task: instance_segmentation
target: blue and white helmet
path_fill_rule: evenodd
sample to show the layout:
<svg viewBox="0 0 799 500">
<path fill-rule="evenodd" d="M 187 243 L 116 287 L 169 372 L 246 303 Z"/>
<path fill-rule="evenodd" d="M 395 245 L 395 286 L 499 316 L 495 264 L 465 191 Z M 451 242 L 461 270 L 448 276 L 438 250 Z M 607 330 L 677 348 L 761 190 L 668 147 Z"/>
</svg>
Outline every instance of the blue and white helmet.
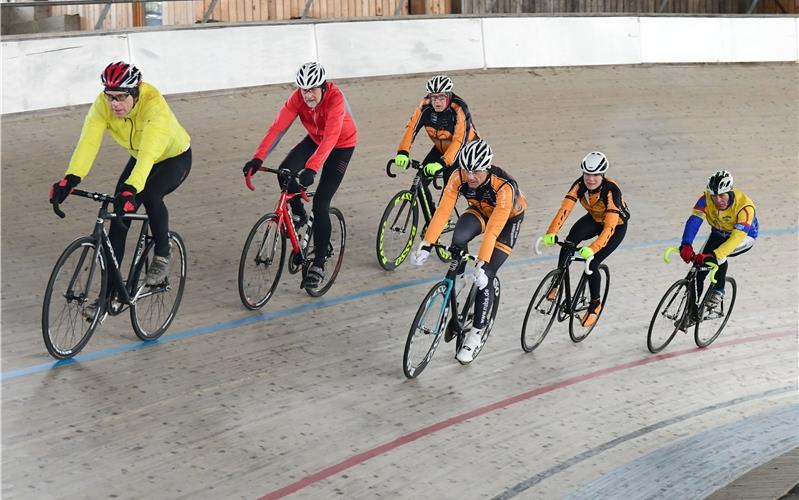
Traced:
<svg viewBox="0 0 799 500">
<path fill-rule="evenodd" d="M 607 171 L 609 167 L 609 161 L 604 153 L 598 151 L 594 151 L 587 154 L 583 159 L 581 163 L 581 169 L 583 173 L 594 175 L 604 175 Z"/>
<path fill-rule="evenodd" d="M 319 63 L 313 62 L 307 62 L 298 71 L 295 79 L 296 85 L 301 89 L 310 89 L 321 86 L 326 80 L 326 74 L 324 68 Z"/>
</svg>

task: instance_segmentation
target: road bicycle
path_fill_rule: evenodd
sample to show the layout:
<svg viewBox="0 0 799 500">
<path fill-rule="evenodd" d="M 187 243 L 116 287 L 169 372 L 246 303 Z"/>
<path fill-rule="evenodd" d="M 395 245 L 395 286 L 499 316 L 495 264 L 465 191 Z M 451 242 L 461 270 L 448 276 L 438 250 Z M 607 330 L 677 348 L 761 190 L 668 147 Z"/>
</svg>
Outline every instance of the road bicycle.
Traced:
<svg viewBox="0 0 799 500">
<path fill-rule="evenodd" d="M 318 250 L 314 247 L 313 234 L 313 213 L 308 213 L 308 221 L 303 228 L 295 229 L 288 201 L 299 196 L 307 203 L 315 195 L 313 191 L 302 190 L 297 193 L 289 193 L 289 182 L 299 176 L 286 169 L 274 169 L 260 166 L 260 171 L 273 173 L 277 175 L 281 190 L 275 211 L 263 215 L 250 230 L 241 253 L 238 274 L 238 288 L 240 298 L 244 306 L 251 310 L 260 309 L 271 299 L 278 285 L 286 259 L 287 239 L 291 246 L 287 267 L 290 274 L 295 274 L 300 271 L 303 282 Z M 328 246 L 324 251 L 326 275 L 317 288 L 306 287 L 305 292 L 314 297 L 322 296 L 331 288 L 340 270 L 344 255 L 346 238 L 346 227 L 342 211 L 330 206 L 331 234 Z M 250 174 L 245 177 L 248 188 L 254 190 Z"/>
<path fill-rule="evenodd" d="M 532 352 L 541 344 L 556 319 L 561 323 L 569 318 L 569 336 L 574 343 L 580 342 L 588 336 L 597 324 L 605 307 L 610 285 L 609 269 L 604 263 L 599 266 L 601 281 L 601 308 L 595 323 L 587 327 L 582 327 L 580 313 L 587 314 L 590 303 L 590 292 L 588 284 L 588 277 L 592 272 L 590 266 L 593 256 L 586 260 L 575 255 L 579 245 L 568 241 L 561 241 L 556 238 L 556 244 L 568 250 L 568 256 L 557 268 L 550 271 L 542 280 L 532 295 L 521 330 L 521 346 L 525 352 Z M 569 270 L 571 262 L 585 262 L 585 269 L 581 275 L 572 295 L 571 290 L 571 279 Z M 541 254 L 540 247 L 542 239 L 538 238 L 535 247 L 536 254 Z"/>
<path fill-rule="evenodd" d="M 460 274 L 469 260 L 476 260 L 476 257 L 455 247 L 446 249 L 452 256 L 446 275 L 429 290 L 417 311 L 406 340 L 403 358 L 403 370 L 407 378 L 414 378 L 421 374 L 432 358 L 442 338 L 448 343 L 455 337 L 455 354 L 460 350 L 466 334 L 470 331 L 473 321 L 475 297 L 477 289 L 471 274 Z M 500 280 L 494 276 L 494 290 L 493 305 L 482 333 L 481 344 L 475 349 L 474 360 L 480 354 L 492 330 L 498 309 L 500 297 Z M 436 248 L 443 246 L 435 243 Z"/>
<path fill-rule="evenodd" d="M 427 177 L 424 173 L 424 166 L 418 160 L 410 160 L 409 167 L 417 171 L 413 179 L 410 189 L 402 190 L 396 193 L 387 204 L 382 215 L 378 229 L 376 243 L 376 250 L 378 262 L 383 269 L 392 271 L 406 260 L 412 248 L 417 231 L 419 218 L 419 205 L 425 221 L 422 231 L 423 235 L 432 218 L 436 208 L 428 202 L 422 182 Z M 451 258 L 445 245 L 436 248 L 436 253 L 441 260 L 446 262 Z M 390 170 L 395 161 L 391 158 L 386 165 L 386 174 L 393 179 L 397 176 Z M 450 232 L 454 229 L 454 223 L 449 221 L 442 234 Z M 433 184 L 436 189 L 441 189 L 437 183 L 442 174 L 437 174 L 433 179 Z M 455 221 L 459 216 L 459 210 L 455 207 Z"/>
<path fill-rule="evenodd" d="M 693 265 L 685 278 L 678 280 L 669 287 L 656 308 L 649 326 L 647 337 L 647 347 L 651 353 L 658 353 L 670 343 L 678 331 L 688 332 L 689 328 L 693 327 L 695 344 L 701 348 L 709 346 L 722 332 L 728 321 L 734 306 L 737 292 L 737 284 L 732 277 L 726 275 L 723 289 L 726 291 L 717 305 L 711 307 L 709 291 L 713 288 L 708 286 L 703 297 L 698 280 L 700 273 L 709 273 L 709 282 L 714 285 L 717 281 L 715 277 L 718 267 L 714 262 L 703 265 Z M 663 258 L 666 263 L 670 263 L 670 254 L 680 252 L 678 247 L 669 247 L 665 250 Z"/>
<path fill-rule="evenodd" d="M 133 330 L 142 341 L 156 340 L 168 329 L 178 310 L 185 286 L 187 266 L 187 252 L 182 238 L 174 230 L 168 233 L 170 243 L 172 260 L 169 272 L 161 283 L 153 286 L 145 285 L 145 278 L 153 259 L 155 243 L 149 232 L 149 219 L 147 215 L 131 213 L 116 214 L 107 210 L 115 198 L 107 194 L 74 189 L 71 195 L 91 199 L 101 204 L 91 235 L 77 238 L 68 245 L 56 262 L 47 284 L 42 308 L 42 334 L 47 351 L 56 359 L 72 358 L 83 349 L 98 326 L 103 323 L 107 315 L 116 316 L 129 308 Z M 106 230 L 105 222 L 113 219 L 139 220 L 142 224 L 127 277 L 124 281 Z M 61 219 L 66 216 L 55 202 L 52 209 Z"/>
</svg>

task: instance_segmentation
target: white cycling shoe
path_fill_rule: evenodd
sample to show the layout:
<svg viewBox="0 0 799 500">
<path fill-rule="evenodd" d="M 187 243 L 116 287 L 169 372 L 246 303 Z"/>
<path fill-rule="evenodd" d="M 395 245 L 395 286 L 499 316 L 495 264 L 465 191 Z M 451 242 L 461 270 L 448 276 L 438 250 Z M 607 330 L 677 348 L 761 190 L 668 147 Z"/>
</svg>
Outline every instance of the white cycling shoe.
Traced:
<svg viewBox="0 0 799 500">
<path fill-rule="evenodd" d="M 481 343 L 482 339 L 482 331 L 477 329 L 471 329 L 465 336 L 464 342 L 457 354 L 456 359 L 462 364 L 469 364 L 474 358 L 475 354 Z"/>
</svg>

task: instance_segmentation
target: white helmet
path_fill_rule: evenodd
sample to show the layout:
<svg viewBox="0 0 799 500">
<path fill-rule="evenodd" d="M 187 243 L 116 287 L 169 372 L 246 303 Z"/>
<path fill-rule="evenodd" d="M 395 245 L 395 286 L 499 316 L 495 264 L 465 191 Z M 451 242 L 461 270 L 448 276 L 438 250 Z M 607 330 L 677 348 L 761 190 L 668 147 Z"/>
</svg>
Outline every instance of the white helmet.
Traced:
<svg viewBox="0 0 799 500">
<path fill-rule="evenodd" d="M 729 192 L 733 189 L 733 176 L 727 171 L 721 170 L 710 176 L 705 190 L 712 195 L 717 195 Z"/>
<path fill-rule="evenodd" d="M 325 70 L 321 65 L 315 62 L 307 62 L 297 72 L 295 80 L 297 86 L 301 89 L 311 89 L 320 86 L 325 83 Z"/>
<path fill-rule="evenodd" d="M 607 157 L 602 152 L 594 151 L 587 154 L 583 159 L 581 163 L 581 168 L 584 173 L 594 175 L 605 174 L 610 166 Z"/>
<path fill-rule="evenodd" d="M 483 140 L 474 140 L 465 145 L 462 149 L 459 155 L 460 164 L 466 171 L 486 171 L 490 169 L 493 158 L 493 152 L 490 146 Z"/>
<path fill-rule="evenodd" d="M 433 76 L 427 83 L 426 86 L 426 90 L 428 94 L 451 93 L 453 88 L 453 83 L 451 79 L 447 76 L 443 75 Z"/>
</svg>

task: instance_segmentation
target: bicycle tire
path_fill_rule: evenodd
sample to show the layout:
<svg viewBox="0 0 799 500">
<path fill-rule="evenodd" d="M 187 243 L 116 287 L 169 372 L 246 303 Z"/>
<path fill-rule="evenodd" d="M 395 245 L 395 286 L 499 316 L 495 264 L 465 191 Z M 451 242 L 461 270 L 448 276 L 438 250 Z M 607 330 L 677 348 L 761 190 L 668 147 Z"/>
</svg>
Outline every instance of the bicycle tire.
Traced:
<svg viewBox="0 0 799 500">
<path fill-rule="evenodd" d="M 660 352 L 671 342 L 679 329 L 680 324 L 687 313 L 689 304 L 689 280 L 681 279 L 672 284 L 664 294 L 656 308 L 650 323 L 647 335 L 647 348 L 653 354 Z M 661 331 L 666 335 L 655 335 Z"/>
<path fill-rule="evenodd" d="M 130 307 L 131 322 L 137 337 L 144 341 L 155 340 L 164 334 L 174 319 L 180 305 L 185 287 L 187 271 L 187 253 L 184 242 L 179 234 L 171 231 L 168 233 L 171 250 L 171 264 L 166 278 L 161 284 L 149 286 L 143 283 L 155 252 L 155 242 L 150 236 L 144 251 L 136 264 L 131 280 L 128 285 L 133 301 Z"/>
<path fill-rule="evenodd" d="M 409 190 L 403 190 L 396 193 L 387 204 L 385 208 L 379 224 L 376 241 L 376 252 L 378 263 L 384 270 L 391 271 L 395 269 L 404 262 L 411 251 L 418 227 L 419 211 L 417 202 L 413 202 L 413 193 Z M 407 228 L 410 221 L 411 227 Z M 400 246 L 394 247 L 395 243 Z"/>
<path fill-rule="evenodd" d="M 543 341 L 555 320 L 560 309 L 563 296 L 564 285 L 560 269 L 554 269 L 543 278 L 533 293 L 526 312 L 521 331 L 521 345 L 523 350 L 529 353 L 536 349 Z M 558 284 L 558 292 L 554 301 L 546 300 L 546 295 L 553 284 Z"/>
<path fill-rule="evenodd" d="M 415 315 L 406 340 L 403 358 L 403 371 L 406 377 L 410 379 L 418 377 L 430 362 L 443 335 L 449 312 L 449 301 L 448 290 L 450 286 L 446 280 L 441 280 L 430 289 L 422 301 Z M 420 351 L 423 355 L 414 356 L 414 347 L 421 347 Z M 430 319 L 430 326 L 424 323 L 425 319 Z M 426 343 L 422 344 L 423 339 Z"/>
<path fill-rule="evenodd" d="M 57 261 L 52 271 L 45 290 L 42 311 L 42 331 L 44 343 L 49 354 L 56 359 L 65 359 L 73 357 L 83 349 L 90 339 L 105 313 L 105 297 L 108 279 L 104 253 L 98 250 L 97 242 L 94 237 L 86 236 L 75 240 L 66 247 Z M 92 290 L 95 277 L 99 278 L 98 292 L 95 299 Z M 96 303 L 93 315 L 89 318 L 84 315 L 91 304 Z M 80 250 L 77 262 L 73 264 L 70 259 Z M 66 298 L 66 304 L 58 306 L 59 298 Z M 96 260 L 99 266 L 93 269 L 91 264 Z M 67 289 L 62 291 L 60 283 L 64 283 Z M 61 335 L 62 328 L 67 331 L 65 335 Z M 91 254 L 90 261 L 85 260 Z M 62 276 L 62 270 L 68 274 Z M 83 273 L 87 273 L 84 281 Z M 51 311 L 51 306 L 57 308 Z"/>
<path fill-rule="evenodd" d="M 279 229 L 280 225 L 278 216 L 274 213 L 268 213 L 260 218 L 250 230 L 241 253 L 238 272 L 238 288 L 240 300 L 245 307 L 251 310 L 257 310 L 264 306 L 272 297 L 280 280 L 286 255 L 286 241 L 285 234 Z M 279 252 L 279 257 L 276 266 L 274 261 Z M 274 276 L 270 278 L 270 271 L 274 272 Z M 252 249 L 254 241 L 257 246 Z M 251 250 L 256 251 L 250 256 Z"/>
<path fill-rule="evenodd" d="M 345 251 L 346 241 L 346 226 L 344 217 L 341 211 L 337 208 L 331 207 L 329 211 L 331 219 L 331 234 L 325 261 L 326 274 L 320 287 L 314 288 L 304 288 L 307 294 L 314 297 L 319 297 L 325 294 L 333 285 L 340 271 Z M 316 249 L 309 240 L 307 255 L 303 263 L 302 276 L 304 280 L 308 270 L 313 262 Z M 333 268 L 329 270 L 329 264 L 333 262 Z"/>
<path fill-rule="evenodd" d="M 601 279 L 602 286 L 601 291 L 601 308 L 595 323 L 589 327 L 582 327 L 578 312 L 587 311 L 590 303 L 590 292 L 588 284 L 588 276 L 584 273 L 582 274 L 573 298 L 570 311 L 569 332 L 570 339 L 575 343 L 583 341 L 593 330 L 599 322 L 607 304 L 607 298 L 610 286 L 609 268 L 604 264 L 600 264 L 598 271 L 600 275 L 604 275 L 604 279 Z"/>
<path fill-rule="evenodd" d="M 714 342 L 722 332 L 728 321 L 734 306 L 737 293 L 737 284 L 734 279 L 730 277 L 725 277 L 725 293 L 718 307 L 711 309 L 706 306 L 710 294 L 706 293 L 699 310 L 702 312 L 695 326 L 694 336 L 695 344 L 701 348 L 705 348 Z M 709 326 L 711 334 L 709 337 L 705 336 L 703 326 Z M 721 320 L 721 324 L 716 327 L 717 322 L 715 320 Z M 709 292 L 711 287 L 707 287 Z"/>
</svg>

